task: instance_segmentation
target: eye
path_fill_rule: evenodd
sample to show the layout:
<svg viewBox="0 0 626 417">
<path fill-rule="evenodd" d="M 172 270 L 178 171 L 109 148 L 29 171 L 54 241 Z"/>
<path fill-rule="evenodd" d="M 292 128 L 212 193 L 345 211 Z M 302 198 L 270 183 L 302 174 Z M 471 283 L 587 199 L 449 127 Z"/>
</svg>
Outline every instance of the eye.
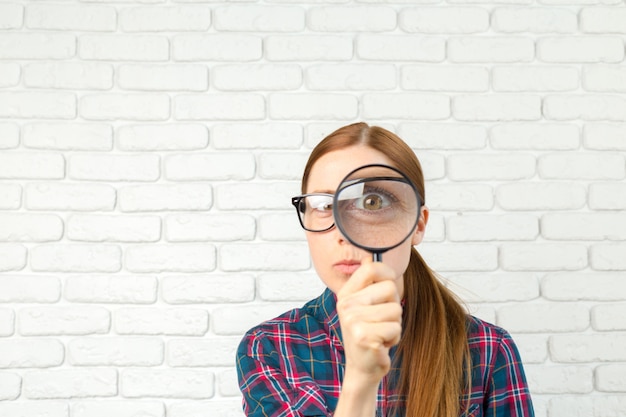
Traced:
<svg viewBox="0 0 626 417">
<path fill-rule="evenodd" d="M 390 198 L 383 193 L 373 192 L 363 196 L 356 201 L 356 208 L 370 211 L 374 211 L 382 209 L 389 206 L 392 202 Z"/>
<path fill-rule="evenodd" d="M 312 210 L 320 212 L 332 212 L 333 201 L 331 197 L 323 195 L 318 195 L 314 196 L 308 196 L 307 198 L 308 204 Z"/>
</svg>

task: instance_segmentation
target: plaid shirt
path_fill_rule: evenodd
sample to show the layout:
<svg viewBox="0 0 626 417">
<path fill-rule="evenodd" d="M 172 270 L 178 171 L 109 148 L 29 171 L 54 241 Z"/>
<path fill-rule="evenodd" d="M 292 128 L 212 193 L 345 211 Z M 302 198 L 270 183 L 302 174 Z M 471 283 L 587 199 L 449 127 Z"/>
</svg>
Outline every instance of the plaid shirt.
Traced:
<svg viewBox="0 0 626 417">
<path fill-rule="evenodd" d="M 250 417 L 283 417 L 332 416 L 337 405 L 343 377 L 345 360 L 335 296 L 328 288 L 321 296 L 305 304 L 302 308 L 289 311 L 250 330 L 240 343 L 237 354 L 237 370 L 245 414 Z M 514 417 L 534 417 L 534 412 L 518 351 L 510 335 L 502 329 L 469 315 L 468 339 L 472 363 L 472 389 L 470 397 L 470 406 L 463 416 Z M 403 416 L 402 403 L 394 393 L 386 391 L 387 381 L 383 380 L 379 387 L 376 416 L 386 416 L 393 405 L 399 405 Z M 394 367 L 385 378 L 398 376 L 398 369 Z M 464 404 L 468 393 L 461 396 Z M 390 353 L 392 357 L 396 350 L 392 349 Z"/>
</svg>

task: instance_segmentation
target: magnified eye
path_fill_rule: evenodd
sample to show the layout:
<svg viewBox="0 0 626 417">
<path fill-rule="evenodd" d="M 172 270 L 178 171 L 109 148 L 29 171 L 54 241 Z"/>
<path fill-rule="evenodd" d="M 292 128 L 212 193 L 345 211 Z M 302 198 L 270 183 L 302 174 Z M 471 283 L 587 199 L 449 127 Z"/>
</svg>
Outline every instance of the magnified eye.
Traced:
<svg viewBox="0 0 626 417">
<path fill-rule="evenodd" d="M 371 211 L 379 210 L 384 208 L 390 205 L 391 203 L 390 199 L 386 196 L 381 194 L 375 193 L 371 193 L 365 195 L 356 202 L 356 207 L 360 209 Z"/>
</svg>

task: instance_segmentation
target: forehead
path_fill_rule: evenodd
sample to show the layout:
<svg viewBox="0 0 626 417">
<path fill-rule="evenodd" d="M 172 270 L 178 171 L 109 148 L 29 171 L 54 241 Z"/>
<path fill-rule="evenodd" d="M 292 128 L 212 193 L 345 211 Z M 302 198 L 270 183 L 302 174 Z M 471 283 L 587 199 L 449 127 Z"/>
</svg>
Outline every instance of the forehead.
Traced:
<svg viewBox="0 0 626 417">
<path fill-rule="evenodd" d="M 396 166 L 385 154 L 367 146 L 359 145 L 361 146 L 354 146 L 326 153 L 315 162 L 311 169 L 308 180 L 306 192 L 323 192 L 334 193 L 336 189 L 345 176 L 353 170 L 367 164 L 383 164 L 392 166 Z"/>
</svg>

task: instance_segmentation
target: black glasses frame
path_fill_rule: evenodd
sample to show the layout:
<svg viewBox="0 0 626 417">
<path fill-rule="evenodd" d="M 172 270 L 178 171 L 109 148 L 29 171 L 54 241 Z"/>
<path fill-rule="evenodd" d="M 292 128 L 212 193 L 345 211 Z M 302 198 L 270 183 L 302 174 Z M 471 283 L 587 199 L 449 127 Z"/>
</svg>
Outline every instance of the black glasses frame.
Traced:
<svg viewBox="0 0 626 417">
<path fill-rule="evenodd" d="M 335 225 L 334 219 L 332 224 L 328 227 L 324 229 L 320 230 L 316 230 L 307 228 L 304 224 L 302 217 L 303 213 L 301 209 L 301 204 L 303 199 L 310 196 L 327 196 L 332 198 L 330 199 L 334 199 L 334 194 L 324 193 L 309 193 L 307 194 L 303 194 L 298 196 L 292 197 L 291 202 L 294 207 L 295 207 L 300 224 L 303 229 L 310 232 L 324 232 L 332 229 Z"/>
</svg>

